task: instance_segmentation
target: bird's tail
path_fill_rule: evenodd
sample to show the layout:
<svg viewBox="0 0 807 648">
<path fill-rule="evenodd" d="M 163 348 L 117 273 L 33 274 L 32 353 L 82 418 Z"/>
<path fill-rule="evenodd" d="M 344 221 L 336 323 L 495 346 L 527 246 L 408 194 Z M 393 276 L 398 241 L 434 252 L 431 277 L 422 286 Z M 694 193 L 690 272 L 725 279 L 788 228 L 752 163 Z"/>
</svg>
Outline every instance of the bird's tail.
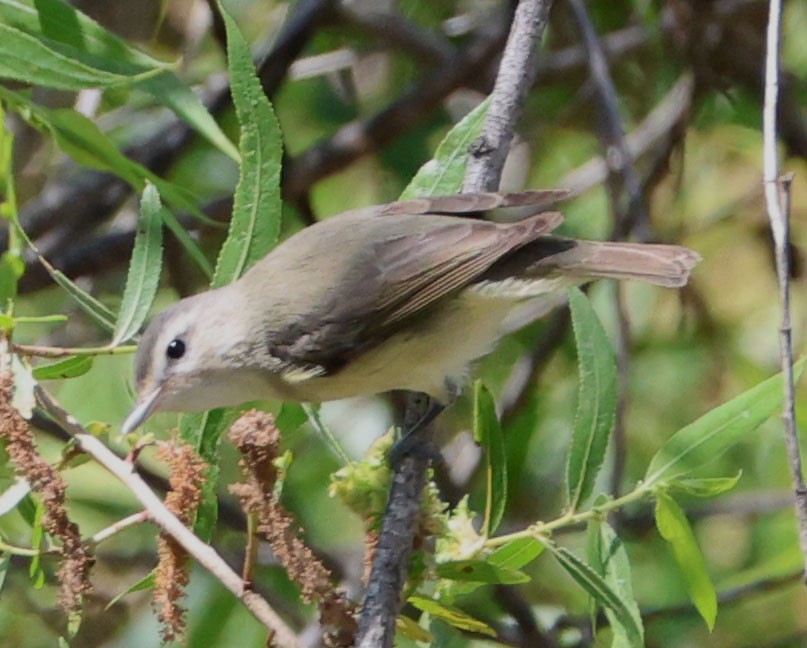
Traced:
<svg viewBox="0 0 807 648">
<path fill-rule="evenodd" d="M 635 279 L 666 287 L 679 287 L 685 285 L 693 268 L 701 259 L 700 255 L 690 249 L 676 245 L 585 241 L 578 240 L 568 249 L 542 258 L 529 269 L 527 273 L 540 272 L 558 273 L 585 278 Z"/>
</svg>

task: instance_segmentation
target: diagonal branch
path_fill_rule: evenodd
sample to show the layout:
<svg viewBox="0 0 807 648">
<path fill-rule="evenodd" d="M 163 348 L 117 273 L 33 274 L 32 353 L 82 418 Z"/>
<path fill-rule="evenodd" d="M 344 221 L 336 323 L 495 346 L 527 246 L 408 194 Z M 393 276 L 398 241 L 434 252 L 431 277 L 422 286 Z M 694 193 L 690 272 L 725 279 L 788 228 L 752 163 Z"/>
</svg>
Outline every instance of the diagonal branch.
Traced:
<svg viewBox="0 0 807 648">
<path fill-rule="evenodd" d="M 287 648 L 294 648 L 300 646 L 299 640 L 294 632 L 279 616 L 260 595 L 246 588 L 242 580 L 215 551 L 212 547 L 201 540 L 172 513 L 134 470 L 131 464 L 119 458 L 96 437 L 90 434 L 41 387 L 36 387 L 36 395 L 40 406 L 57 421 L 60 426 L 71 434 L 80 448 L 126 485 L 157 525 L 174 539 L 247 607 L 259 622 L 271 632 L 277 645 Z"/>
<path fill-rule="evenodd" d="M 516 123 L 522 111 L 524 101 L 535 77 L 539 42 L 547 23 L 551 2 L 521 0 L 517 7 L 509 37 L 501 61 L 482 132 L 479 137 L 471 146 L 463 190 L 467 192 L 476 191 L 494 191 L 498 189 L 505 160 L 509 151 Z"/>
</svg>

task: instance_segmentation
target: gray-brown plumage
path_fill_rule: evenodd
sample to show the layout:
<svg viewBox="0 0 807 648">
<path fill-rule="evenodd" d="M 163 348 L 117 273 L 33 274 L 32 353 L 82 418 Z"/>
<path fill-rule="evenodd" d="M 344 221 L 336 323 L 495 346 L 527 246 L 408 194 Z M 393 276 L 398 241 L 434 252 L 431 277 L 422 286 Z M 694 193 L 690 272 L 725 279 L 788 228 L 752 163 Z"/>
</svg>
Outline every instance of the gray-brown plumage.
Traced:
<svg viewBox="0 0 807 648">
<path fill-rule="evenodd" d="M 499 207 L 539 206 L 557 199 L 560 192 L 524 192 L 515 194 L 468 194 L 406 201 L 349 212 L 306 228 L 280 245 L 232 285 L 180 301 L 154 320 L 140 342 L 136 362 L 138 404 L 125 426 L 134 427 L 155 409 L 190 411 L 266 398 L 320 401 L 397 389 L 423 391 L 445 402 L 470 363 L 491 350 L 515 306 L 529 300 L 555 301 L 568 287 L 595 278 L 637 279 L 668 287 L 683 286 L 700 256 L 680 246 L 580 241 L 548 235 L 563 220 L 559 212 L 538 213 L 516 223 L 499 224 L 471 217 Z"/>
</svg>

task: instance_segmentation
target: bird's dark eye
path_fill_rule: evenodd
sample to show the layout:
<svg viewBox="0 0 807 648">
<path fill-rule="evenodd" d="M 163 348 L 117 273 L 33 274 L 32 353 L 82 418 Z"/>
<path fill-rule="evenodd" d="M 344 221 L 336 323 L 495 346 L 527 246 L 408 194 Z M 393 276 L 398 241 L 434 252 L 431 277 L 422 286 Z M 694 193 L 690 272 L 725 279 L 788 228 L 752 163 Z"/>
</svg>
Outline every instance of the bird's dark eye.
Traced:
<svg viewBox="0 0 807 648">
<path fill-rule="evenodd" d="M 185 344 L 182 340 L 178 339 L 173 339 L 168 345 L 166 349 L 166 354 L 169 359 L 173 359 L 175 360 L 180 358 L 184 355 L 186 348 Z"/>
</svg>

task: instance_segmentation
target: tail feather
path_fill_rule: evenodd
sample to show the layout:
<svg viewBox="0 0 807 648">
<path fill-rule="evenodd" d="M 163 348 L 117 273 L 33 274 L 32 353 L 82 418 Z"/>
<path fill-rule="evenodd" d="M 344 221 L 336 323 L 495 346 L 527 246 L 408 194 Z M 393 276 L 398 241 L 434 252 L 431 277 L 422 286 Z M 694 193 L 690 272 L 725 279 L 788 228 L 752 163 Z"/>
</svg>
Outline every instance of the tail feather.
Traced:
<svg viewBox="0 0 807 648">
<path fill-rule="evenodd" d="M 536 271 L 542 274 L 548 271 L 552 274 L 557 271 L 563 274 L 587 278 L 635 279 L 666 287 L 680 287 L 686 284 L 693 268 L 701 259 L 700 255 L 688 248 L 672 245 L 613 242 L 574 241 L 575 245 L 567 250 L 542 258 L 528 270 L 528 275 Z"/>
</svg>

